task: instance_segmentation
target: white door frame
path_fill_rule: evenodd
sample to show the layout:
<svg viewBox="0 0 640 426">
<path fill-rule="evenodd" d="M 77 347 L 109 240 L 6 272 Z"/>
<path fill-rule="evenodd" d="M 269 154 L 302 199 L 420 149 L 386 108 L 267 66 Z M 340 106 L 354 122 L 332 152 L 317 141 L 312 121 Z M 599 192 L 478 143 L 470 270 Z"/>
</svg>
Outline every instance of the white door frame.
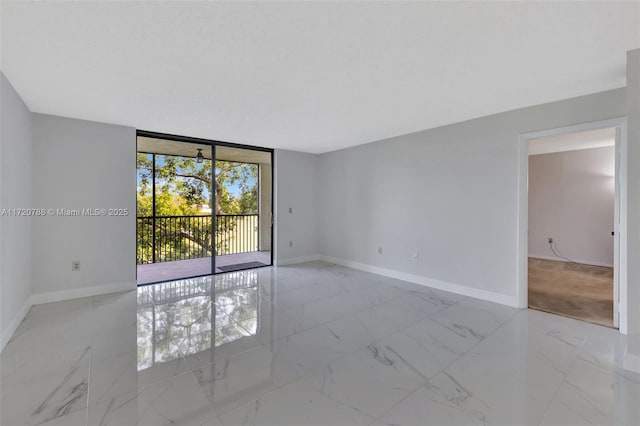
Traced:
<svg viewBox="0 0 640 426">
<path fill-rule="evenodd" d="M 627 334 L 627 313 L 626 308 L 627 290 L 627 122 L 626 116 L 611 119 L 558 128 L 550 129 L 519 135 L 518 148 L 518 242 L 517 246 L 518 254 L 518 276 L 517 299 L 519 308 L 528 308 L 528 155 L 529 140 L 545 137 L 609 128 L 616 128 L 616 136 L 615 155 L 616 161 L 615 178 L 614 247 L 614 325 L 618 327 L 621 334 Z"/>
</svg>

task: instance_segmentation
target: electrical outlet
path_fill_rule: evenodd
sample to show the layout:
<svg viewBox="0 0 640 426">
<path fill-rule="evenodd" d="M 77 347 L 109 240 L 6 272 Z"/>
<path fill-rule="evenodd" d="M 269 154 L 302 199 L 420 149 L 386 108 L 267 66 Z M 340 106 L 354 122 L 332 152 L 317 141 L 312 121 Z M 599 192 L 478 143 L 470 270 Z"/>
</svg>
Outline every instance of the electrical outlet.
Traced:
<svg viewBox="0 0 640 426">
<path fill-rule="evenodd" d="M 80 269 L 80 262 L 78 261 L 72 261 L 72 271 L 79 271 Z"/>
<path fill-rule="evenodd" d="M 382 246 L 379 246 L 378 249 L 378 254 L 381 255 L 383 254 L 383 250 Z"/>
<path fill-rule="evenodd" d="M 417 261 L 419 256 L 419 252 L 416 252 L 412 253 L 412 261 Z"/>
<path fill-rule="evenodd" d="M 551 244 L 553 243 L 553 237 L 548 237 L 548 243 Z"/>
<path fill-rule="evenodd" d="M 294 213 L 293 212 L 293 211 L 292 207 L 289 207 L 288 212 L 290 214 Z"/>
<path fill-rule="evenodd" d="M 289 241 L 289 247 L 293 247 L 293 241 Z"/>
</svg>

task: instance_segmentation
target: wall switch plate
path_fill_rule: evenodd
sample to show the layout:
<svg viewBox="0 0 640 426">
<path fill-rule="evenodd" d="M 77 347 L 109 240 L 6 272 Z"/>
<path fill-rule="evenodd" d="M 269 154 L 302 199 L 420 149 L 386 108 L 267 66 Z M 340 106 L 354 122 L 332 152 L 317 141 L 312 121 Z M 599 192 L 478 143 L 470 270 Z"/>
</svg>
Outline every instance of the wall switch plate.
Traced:
<svg viewBox="0 0 640 426">
<path fill-rule="evenodd" d="M 383 250 L 382 246 L 379 246 L 378 249 L 378 254 L 381 255 L 383 254 Z"/>
<path fill-rule="evenodd" d="M 289 247 L 292 247 L 293 245 L 293 241 L 289 241 Z"/>
</svg>

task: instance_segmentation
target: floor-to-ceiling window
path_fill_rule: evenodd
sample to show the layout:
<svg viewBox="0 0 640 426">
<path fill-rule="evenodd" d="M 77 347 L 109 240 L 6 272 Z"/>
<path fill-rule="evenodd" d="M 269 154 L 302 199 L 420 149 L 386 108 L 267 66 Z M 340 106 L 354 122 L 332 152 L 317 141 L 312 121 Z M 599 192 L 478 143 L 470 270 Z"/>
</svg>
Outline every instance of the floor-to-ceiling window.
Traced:
<svg viewBox="0 0 640 426">
<path fill-rule="evenodd" d="M 139 285 L 272 265 L 272 150 L 140 131 L 137 137 L 137 280 Z"/>
</svg>

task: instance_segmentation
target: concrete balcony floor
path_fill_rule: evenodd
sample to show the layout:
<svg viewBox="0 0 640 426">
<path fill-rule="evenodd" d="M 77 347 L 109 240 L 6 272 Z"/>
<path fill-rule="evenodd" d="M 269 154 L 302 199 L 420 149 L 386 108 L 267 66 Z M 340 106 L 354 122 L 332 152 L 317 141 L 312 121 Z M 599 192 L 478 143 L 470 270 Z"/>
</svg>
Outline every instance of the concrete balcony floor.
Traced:
<svg viewBox="0 0 640 426">
<path fill-rule="evenodd" d="M 137 281 L 138 285 L 165 281 L 195 276 L 211 274 L 211 257 L 204 257 L 203 258 L 175 261 L 164 262 L 149 264 L 137 265 Z M 266 265 L 271 265 L 271 251 L 259 251 L 253 252 L 216 256 L 216 273 L 224 272 L 219 267 L 239 264 L 251 262 L 260 262 Z"/>
</svg>

